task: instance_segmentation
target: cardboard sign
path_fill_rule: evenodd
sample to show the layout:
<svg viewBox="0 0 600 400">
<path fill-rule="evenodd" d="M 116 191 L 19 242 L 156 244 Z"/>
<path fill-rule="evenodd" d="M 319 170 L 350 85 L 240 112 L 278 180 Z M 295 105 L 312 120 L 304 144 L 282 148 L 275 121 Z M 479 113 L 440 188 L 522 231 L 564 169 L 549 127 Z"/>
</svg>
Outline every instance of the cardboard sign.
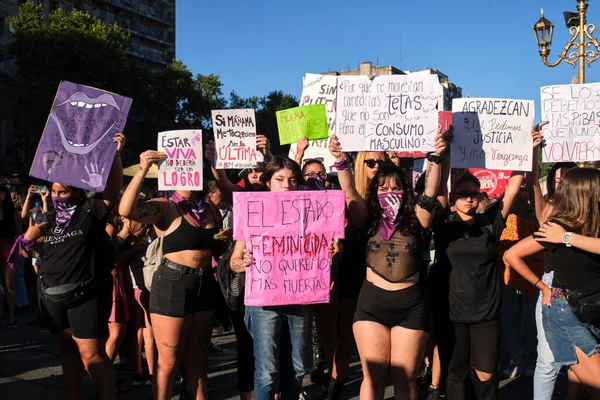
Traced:
<svg viewBox="0 0 600 400">
<path fill-rule="evenodd" d="M 244 109 L 242 110 L 212 110 L 212 118 L 215 141 L 217 159 L 215 168 L 220 169 L 234 169 L 255 168 L 257 162 L 256 135 L 256 122 L 254 109 Z"/>
<path fill-rule="evenodd" d="M 30 176 L 51 182 L 56 182 L 95 192 L 104 191 L 118 145 L 113 140 L 116 134 L 123 131 L 132 102 L 132 99 L 99 89 L 66 81 L 61 81 L 30 170 Z"/>
<path fill-rule="evenodd" d="M 454 139 L 452 145 L 452 168 L 483 168 L 500 170 L 505 169 L 524 171 L 531 171 L 532 165 L 532 146 L 531 129 L 533 125 L 535 114 L 534 102 L 527 100 L 463 98 L 453 100 L 453 113 Z"/>
<path fill-rule="evenodd" d="M 157 147 L 158 151 L 165 153 L 167 157 L 159 166 L 158 184 L 159 190 L 189 190 L 198 191 L 203 189 L 203 163 L 202 130 L 179 130 L 162 132 L 158 133 L 158 143 Z"/>
<path fill-rule="evenodd" d="M 331 262 L 329 248 L 334 238 L 344 238 L 344 221 L 345 193 L 341 191 L 289 191 L 285 192 L 234 192 L 233 203 L 234 211 L 234 240 L 245 240 L 247 249 L 251 251 L 256 262 L 246 270 L 245 305 L 264 306 L 324 303 L 329 302 Z"/>
<path fill-rule="evenodd" d="M 550 122 L 541 130 L 547 145 L 542 149 L 543 155 L 543 162 L 577 161 L 595 161 L 600 160 L 600 83 L 548 86 L 541 88 L 541 98 L 542 120 Z"/>
<path fill-rule="evenodd" d="M 428 152 L 434 149 L 433 142 L 438 126 L 438 114 L 437 110 L 439 90 L 438 75 L 411 74 L 411 75 L 388 75 L 371 78 L 367 76 L 346 76 L 338 77 L 337 128 L 337 135 L 344 151 L 385 151 L 408 152 Z"/>
<path fill-rule="evenodd" d="M 300 104 L 302 106 L 317 104 L 324 104 L 326 108 L 329 136 L 335 135 L 336 129 L 337 76 L 315 74 L 307 73 L 303 78 L 303 86 Z M 336 161 L 329 152 L 329 138 L 322 140 L 313 140 L 309 142 L 309 146 L 304 153 L 303 159 L 320 159 L 327 168 L 331 167 Z M 297 148 L 296 142 L 290 145 L 289 158 L 295 159 Z"/>
<path fill-rule="evenodd" d="M 481 192 L 485 192 L 490 199 L 496 198 L 504 193 L 506 187 L 509 179 L 513 171 L 505 170 L 497 171 L 499 170 L 478 169 L 472 168 L 468 171 L 480 180 L 481 188 Z"/>
<path fill-rule="evenodd" d="M 276 112 L 279 136 L 281 144 L 288 144 L 295 143 L 303 137 L 312 140 L 327 139 L 329 136 L 327 122 L 326 108 L 324 104 L 317 104 L 308 106 L 302 106 Z"/>
</svg>

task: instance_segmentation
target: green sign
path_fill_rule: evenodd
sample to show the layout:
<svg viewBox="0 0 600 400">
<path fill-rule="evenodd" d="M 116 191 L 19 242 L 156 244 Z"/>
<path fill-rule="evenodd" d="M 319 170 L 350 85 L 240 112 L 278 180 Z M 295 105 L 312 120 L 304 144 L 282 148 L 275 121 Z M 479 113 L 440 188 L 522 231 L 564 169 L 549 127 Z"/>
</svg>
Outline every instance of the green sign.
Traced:
<svg viewBox="0 0 600 400">
<path fill-rule="evenodd" d="M 280 143 L 281 145 L 295 143 L 304 136 L 310 140 L 316 140 L 325 139 L 329 137 L 326 110 L 325 104 L 317 104 L 315 105 L 303 106 L 280 111 L 276 112 Z"/>
</svg>

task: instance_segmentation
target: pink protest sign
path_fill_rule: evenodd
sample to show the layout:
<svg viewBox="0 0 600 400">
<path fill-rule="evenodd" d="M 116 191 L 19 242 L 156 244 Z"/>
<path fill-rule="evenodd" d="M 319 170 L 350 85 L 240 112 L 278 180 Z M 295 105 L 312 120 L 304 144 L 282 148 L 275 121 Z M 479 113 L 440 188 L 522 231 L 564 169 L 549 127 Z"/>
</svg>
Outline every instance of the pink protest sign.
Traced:
<svg viewBox="0 0 600 400">
<path fill-rule="evenodd" d="M 265 306 L 324 303 L 329 301 L 331 262 L 329 251 L 333 238 L 344 238 L 344 221 L 345 195 L 344 191 L 293 191 L 289 192 L 234 192 L 234 240 L 246 240 L 246 248 L 251 251 L 256 261 L 255 265 L 248 267 L 246 273 L 245 304 L 252 306 Z"/>
</svg>

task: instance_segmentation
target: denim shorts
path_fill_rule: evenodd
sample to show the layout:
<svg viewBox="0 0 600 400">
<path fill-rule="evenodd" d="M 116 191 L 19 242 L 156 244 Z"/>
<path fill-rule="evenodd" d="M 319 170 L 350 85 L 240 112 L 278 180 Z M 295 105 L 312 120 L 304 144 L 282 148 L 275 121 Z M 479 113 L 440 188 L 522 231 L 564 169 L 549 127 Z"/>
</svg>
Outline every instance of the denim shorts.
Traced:
<svg viewBox="0 0 600 400">
<path fill-rule="evenodd" d="M 577 359 L 575 349 L 576 346 L 589 357 L 595 353 L 600 347 L 600 329 L 592 324 L 581 322 L 574 314 L 566 300 L 552 298 L 552 307 L 548 307 L 542 306 L 542 319 L 546 338 L 554 357 L 554 365 L 572 365 L 577 364 Z"/>
<path fill-rule="evenodd" d="M 196 312 L 214 310 L 217 286 L 214 276 L 210 269 L 193 269 L 164 259 L 162 264 L 157 269 L 152 280 L 149 304 L 149 312 L 171 317 L 182 317 Z M 170 268 L 164 264 L 169 264 L 177 269 Z"/>
</svg>

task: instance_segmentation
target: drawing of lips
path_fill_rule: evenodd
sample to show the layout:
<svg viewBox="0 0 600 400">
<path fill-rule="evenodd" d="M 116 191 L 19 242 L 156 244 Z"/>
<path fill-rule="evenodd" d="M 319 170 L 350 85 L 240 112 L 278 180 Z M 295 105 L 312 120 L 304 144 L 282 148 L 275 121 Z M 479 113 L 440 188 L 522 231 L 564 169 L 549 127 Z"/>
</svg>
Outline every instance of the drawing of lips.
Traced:
<svg viewBox="0 0 600 400">
<path fill-rule="evenodd" d="M 121 111 L 114 98 L 111 94 L 105 93 L 97 97 L 93 98 L 80 91 L 73 94 L 66 100 L 54 106 L 50 115 L 55 122 L 60 133 L 61 142 L 66 150 L 73 154 L 84 155 L 89 153 L 95 149 L 111 131 L 119 119 Z"/>
</svg>

